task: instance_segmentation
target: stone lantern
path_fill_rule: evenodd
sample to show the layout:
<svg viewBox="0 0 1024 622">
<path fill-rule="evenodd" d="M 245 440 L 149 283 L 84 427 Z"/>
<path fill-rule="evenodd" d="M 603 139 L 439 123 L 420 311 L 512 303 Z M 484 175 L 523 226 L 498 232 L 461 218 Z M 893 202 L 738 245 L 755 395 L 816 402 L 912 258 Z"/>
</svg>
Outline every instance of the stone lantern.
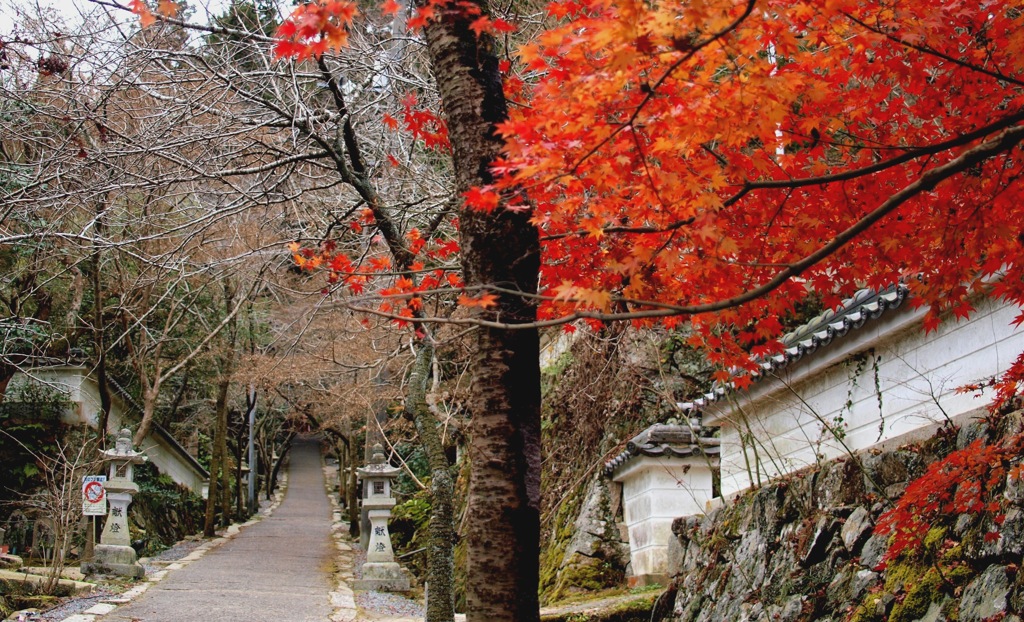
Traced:
<svg viewBox="0 0 1024 622">
<path fill-rule="evenodd" d="M 114 449 L 101 451 L 101 458 L 108 466 L 108 478 L 105 486 L 109 507 L 107 518 L 100 539 L 100 543 L 94 549 L 94 558 L 92 562 L 83 565 L 83 572 L 88 573 L 112 574 L 137 578 L 144 576 L 144 569 L 137 561 L 136 551 L 131 547 L 128 520 L 128 508 L 134 494 L 140 489 L 134 482 L 133 465 L 144 463 L 149 457 L 132 449 L 130 429 L 123 429 L 118 433 Z"/>
<path fill-rule="evenodd" d="M 357 473 L 363 481 L 364 489 L 363 508 L 369 520 L 370 530 L 367 548 L 367 560 L 362 567 L 362 579 L 355 582 L 355 589 L 400 592 L 410 590 L 410 580 L 406 571 L 395 561 L 388 526 L 391 510 L 397 502 L 391 494 L 392 482 L 401 470 L 387 463 L 382 446 L 375 443 L 370 462 L 367 466 L 357 469 Z"/>
</svg>

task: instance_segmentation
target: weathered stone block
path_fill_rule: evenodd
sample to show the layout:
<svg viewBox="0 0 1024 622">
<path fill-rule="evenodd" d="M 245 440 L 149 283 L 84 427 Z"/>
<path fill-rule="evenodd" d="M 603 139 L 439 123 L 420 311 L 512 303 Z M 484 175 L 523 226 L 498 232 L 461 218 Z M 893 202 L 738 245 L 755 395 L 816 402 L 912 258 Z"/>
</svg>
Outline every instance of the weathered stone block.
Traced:
<svg viewBox="0 0 1024 622">
<path fill-rule="evenodd" d="M 800 565 L 806 568 L 823 561 L 827 556 L 828 550 L 838 526 L 838 521 L 828 516 L 820 516 L 814 525 L 813 532 L 800 555 Z"/>
<path fill-rule="evenodd" d="M 920 459 L 918 455 L 912 452 L 902 450 L 898 451 L 884 451 L 874 455 L 870 454 L 866 455 L 862 458 L 862 464 L 864 468 L 864 484 L 867 489 L 879 492 L 884 492 L 891 486 L 904 483 L 912 479 L 915 473 L 920 470 Z"/>
<path fill-rule="evenodd" d="M 802 613 L 804 600 L 802 596 L 798 595 L 794 595 L 787 600 L 783 608 L 780 620 L 780 622 L 793 622 L 799 619 Z"/>
<path fill-rule="evenodd" d="M 888 549 L 888 536 L 878 535 L 873 535 L 864 543 L 860 556 L 860 561 L 861 565 L 868 569 L 873 570 L 879 565 Z"/>
<path fill-rule="evenodd" d="M 850 584 L 850 594 L 851 600 L 856 601 L 860 600 L 866 593 L 880 583 L 880 577 L 879 573 L 869 570 L 859 570 L 854 576 Z"/>
<path fill-rule="evenodd" d="M 777 484 L 769 484 L 759 489 L 746 501 L 747 506 L 739 515 L 739 530 L 744 531 L 751 529 L 773 530 L 778 523 L 784 497 L 784 487 Z"/>
<path fill-rule="evenodd" d="M 873 522 L 870 514 L 865 507 L 857 507 L 850 515 L 843 524 L 840 533 L 844 545 L 851 555 L 857 555 L 860 549 L 871 533 Z"/>
<path fill-rule="evenodd" d="M 1019 506 L 1024 506 L 1024 479 L 1019 472 L 1012 472 L 1007 475 L 1004 491 L 1004 497 L 1009 501 Z"/>
<path fill-rule="evenodd" d="M 692 534 L 697 529 L 700 524 L 701 520 L 698 516 L 685 516 L 674 520 L 672 524 L 672 533 L 684 543 L 689 542 Z"/>
<path fill-rule="evenodd" d="M 0 569 L 17 569 L 23 567 L 23 559 L 19 556 L 11 554 L 0 554 Z"/>
<path fill-rule="evenodd" d="M 686 555 L 687 545 L 682 542 L 679 537 L 675 536 L 669 539 L 667 550 L 667 574 L 670 579 L 680 575 L 683 571 L 686 561 Z"/>
<path fill-rule="evenodd" d="M 852 601 L 850 586 L 855 574 L 852 568 L 845 568 L 836 573 L 826 589 L 826 601 L 830 609 L 840 609 L 844 603 Z"/>
<path fill-rule="evenodd" d="M 766 600 L 778 602 L 785 598 L 789 598 L 797 592 L 792 576 L 797 567 L 795 555 L 791 546 L 781 546 L 777 543 L 772 543 L 775 550 L 770 562 L 767 576 L 761 589 L 763 596 Z"/>
<path fill-rule="evenodd" d="M 411 584 L 408 572 L 395 562 L 378 563 L 368 562 L 362 565 L 363 578 L 353 582 L 353 588 L 357 590 L 369 590 L 391 592 L 406 592 L 410 590 Z"/>
<path fill-rule="evenodd" d="M 760 530 L 755 529 L 744 534 L 739 544 L 735 549 L 735 562 L 740 571 L 737 576 L 738 581 L 743 590 L 757 589 L 763 584 L 767 571 L 767 564 L 770 554 L 767 541 Z"/>
<path fill-rule="evenodd" d="M 989 428 L 988 424 L 984 420 L 978 419 L 971 419 L 961 425 L 959 432 L 957 434 L 957 449 L 962 449 L 966 447 L 976 440 L 986 438 Z"/>
<path fill-rule="evenodd" d="M 964 589 L 960 604 L 959 617 L 960 622 L 980 622 L 1006 610 L 1009 591 L 1009 582 L 1006 571 L 1006 567 L 997 565 L 988 568 Z"/>
<path fill-rule="evenodd" d="M 947 618 L 942 612 L 949 599 L 938 602 L 933 602 L 925 614 L 915 622 L 946 622 Z"/>
<path fill-rule="evenodd" d="M 1001 555 L 1012 555 L 1019 556 L 1024 554 L 1024 511 L 1015 507 L 1010 509 L 1006 512 L 1003 524 L 999 526 L 1000 538 L 997 543 L 997 553 Z"/>
<path fill-rule="evenodd" d="M 829 508 L 847 505 L 854 505 L 860 502 L 864 494 L 864 478 L 859 464 L 851 460 L 842 460 L 825 464 L 815 478 L 816 506 L 823 508 Z"/>
<path fill-rule="evenodd" d="M 86 574 L 111 575 L 124 576 L 134 578 L 142 578 L 145 574 L 145 569 L 138 563 L 135 550 L 129 546 L 105 544 L 95 545 L 93 561 L 81 564 L 81 571 Z"/>
<path fill-rule="evenodd" d="M 960 514 L 957 519 L 954 526 L 954 534 L 958 536 L 963 536 L 966 532 L 976 521 L 976 515 L 972 514 Z"/>
</svg>

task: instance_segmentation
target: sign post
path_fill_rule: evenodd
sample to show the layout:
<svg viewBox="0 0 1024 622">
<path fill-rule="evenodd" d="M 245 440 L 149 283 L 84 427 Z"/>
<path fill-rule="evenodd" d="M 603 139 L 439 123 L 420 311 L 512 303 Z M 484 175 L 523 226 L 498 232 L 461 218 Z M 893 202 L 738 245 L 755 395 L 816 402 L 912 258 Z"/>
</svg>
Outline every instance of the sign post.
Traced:
<svg viewBox="0 0 1024 622">
<path fill-rule="evenodd" d="M 107 502 L 105 486 L 107 478 L 105 475 L 93 475 L 83 477 L 82 499 L 83 509 L 83 515 L 88 516 L 105 516 L 107 513 Z"/>
</svg>

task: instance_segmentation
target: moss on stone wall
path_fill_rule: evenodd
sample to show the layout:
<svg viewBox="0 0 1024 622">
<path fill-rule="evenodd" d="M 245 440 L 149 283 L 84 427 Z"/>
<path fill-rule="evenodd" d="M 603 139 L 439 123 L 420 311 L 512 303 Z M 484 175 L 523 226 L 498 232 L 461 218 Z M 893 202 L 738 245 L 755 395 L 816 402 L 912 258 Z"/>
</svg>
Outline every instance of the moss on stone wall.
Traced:
<svg viewBox="0 0 1024 622">
<path fill-rule="evenodd" d="M 579 513 L 579 507 L 584 493 L 576 489 L 558 509 L 554 516 L 550 534 L 546 542 L 542 542 L 542 553 L 540 563 L 540 579 L 539 586 L 541 603 L 546 604 L 558 600 L 563 594 L 566 588 L 566 582 L 560 574 L 567 547 L 572 537 L 575 518 Z"/>
<path fill-rule="evenodd" d="M 923 524 L 919 543 L 888 560 L 889 535 L 874 533 L 874 525 L 895 500 L 884 498 L 876 484 L 884 481 L 885 489 L 898 496 L 928 465 L 954 449 L 968 447 L 977 435 L 944 431 L 942 441 L 927 443 L 928 453 L 917 447 L 878 451 L 861 460 L 825 464 L 818 470 L 801 472 L 739 497 L 705 516 L 677 520 L 673 527 L 677 554 L 669 561 L 678 595 L 673 622 L 731 622 L 740 619 L 798 622 L 916 622 L 921 620 L 978 621 L 997 618 L 1021 622 L 1015 613 L 1024 602 L 1024 583 L 1015 575 L 1024 549 L 1024 486 L 1011 490 L 1012 473 L 1022 464 L 1022 455 L 1010 458 L 1000 481 L 986 479 L 984 504 L 974 511 L 942 513 Z M 1011 417 L 1003 426 L 989 430 L 986 442 L 997 443 L 1024 430 L 1024 417 Z M 863 486 L 851 480 L 850 467 L 862 468 Z"/>
<path fill-rule="evenodd" d="M 552 615 L 545 615 L 541 617 L 542 622 L 650 622 L 653 610 L 660 596 L 660 592 L 650 592 L 638 597 L 624 598 L 617 602 L 612 602 L 605 606 L 587 610 L 582 612 L 574 611 L 565 612 Z"/>
</svg>

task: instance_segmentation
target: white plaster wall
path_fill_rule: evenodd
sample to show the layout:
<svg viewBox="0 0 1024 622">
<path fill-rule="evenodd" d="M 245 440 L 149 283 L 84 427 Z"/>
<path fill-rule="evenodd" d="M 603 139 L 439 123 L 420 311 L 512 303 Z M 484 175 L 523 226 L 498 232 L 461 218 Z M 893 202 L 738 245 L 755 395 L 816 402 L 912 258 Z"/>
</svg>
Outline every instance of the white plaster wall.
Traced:
<svg viewBox="0 0 1024 622">
<path fill-rule="evenodd" d="M 179 484 L 183 484 L 198 494 L 202 491 L 205 481 L 202 477 L 179 458 L 176 451 L 169 446 L 163 439 L 154 434 L 149 436 L 142 449 L 156 467 L 163 473 Z"/>
<path fill-rule="evenodd" d="M 1003 373 L 1024 349 L 1024 330 L 1012 327 L 1018 308 L 986 300 L 968 321 L 946 321 L 934 332 L 925 336 L 921 323 L 925 311 L 895 310 L 800 361 L 755 385 L 751 391 L 731 396 L 705 414 L 705 423 L 721 426 L 722 494 L 727 495 L 738 492 L 770 477 L 795 470 L 885 441 L 942 420 L 944 414 L 953 417 L 986 405 L 993 395 L 958 394 L 956 388 Z M 867 358 L 859 374 L 855 356 L 860 354 Z M 825 425 L 842 432 L 840 443 Z"/>
<path fill-rule="evenodd" d="M 705 457 L 673 458 L 641 456 L 634 458 L 615 474 L 613 480 L 622 484 L 624 518 L 628 529 L 633 576 L 662 575 L 667 574 L 667 550 L 673 520 L 678 517 L 702 513 L 712 496 L 712 468 L 718 462 Z"/>
<path fill-rule="evenodd" d="M 62 422 L 71 425 L 88 425 L 94 428 L 98 425 L 100 402 L 98 387 L 95 381 L 83 374 L 82 368 L 77 367 L 59 367 L 29 371 L 29 377 L 54 389 L 64 392 L 72 403 L 72 408 L 63 415 Z M 120 399 L 113 398 L 110 415 L 108 419 L 108 433 L 116 433 L 124 419 L 124 407 Z M 19 374 L 16 378 L 21 382 L 26 375 Z"/>
<path fill-rule="evenodd" d="M 57 390 L 65 392 L 74 405 L 66 412 L 63 421 L 71 425 L 88 425 L 95 428 L 98 424 L 101 405 L 97 382 L 84 374 L 82 368 L 73 367 L 51 368 L 30 372 L 31 377 Z M 205 484 L 205 479 L 180 457 L 176 451 L 162 438 L 155 434 L 150 434 L 142 449 L 149 457 L 151 462 L 163 473 L 194 491 L 200 492 Z M 125 425 L 124 404 L 120 398 L 113 396 L 107 427 L 107 435 L 114 435 Z"/>
</svg>

